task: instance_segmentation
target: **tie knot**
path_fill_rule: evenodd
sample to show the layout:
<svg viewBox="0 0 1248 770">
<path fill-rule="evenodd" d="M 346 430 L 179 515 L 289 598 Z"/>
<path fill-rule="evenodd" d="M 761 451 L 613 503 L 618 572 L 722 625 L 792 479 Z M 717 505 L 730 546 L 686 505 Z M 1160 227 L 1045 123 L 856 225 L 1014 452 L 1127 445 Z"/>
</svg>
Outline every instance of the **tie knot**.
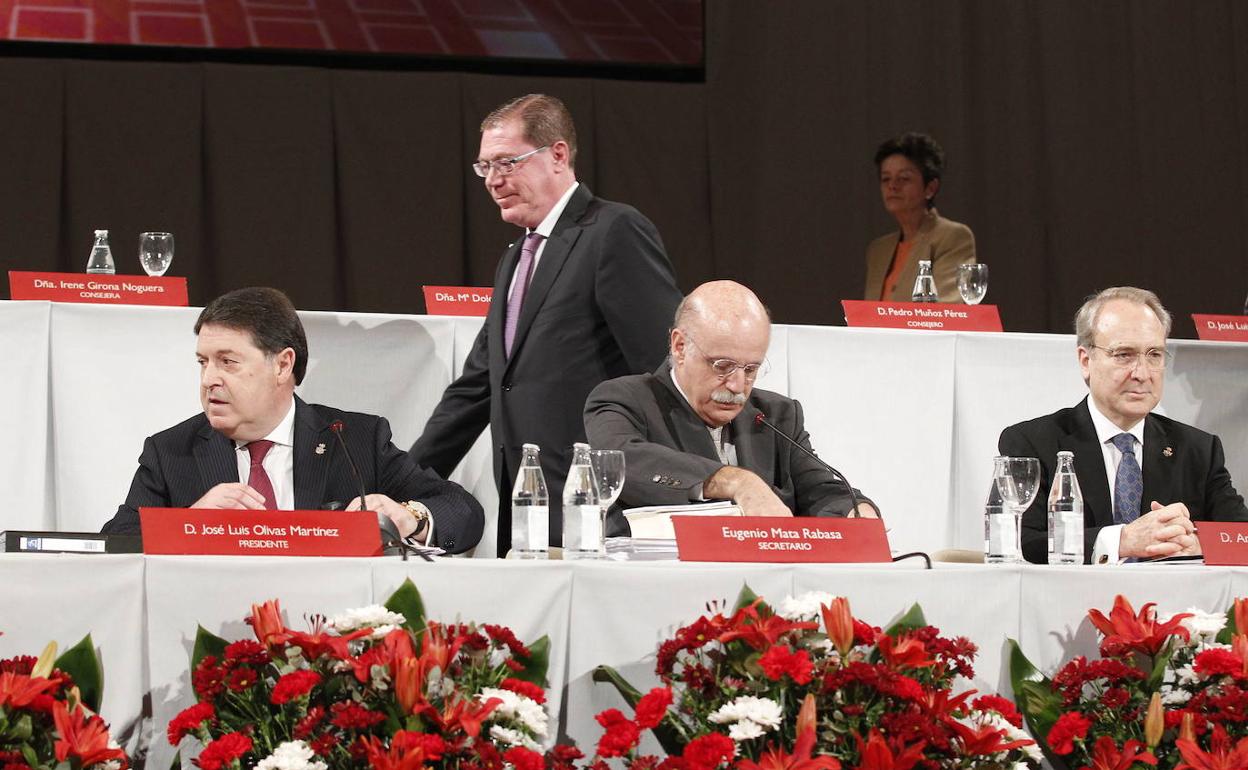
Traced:
<svg viewBox="0 0 1248 770">
<path fill-rule="evenodd" d="M 251 466 L 260 465 L 267 453 L 275 443 L 269 440 L 258 440 L 248 443 L 246 447 L 250 455 Z"/>
<path fill-rule="evenodd" d="M 1135 437 L 1128 433 L 1120 433 L 1112 438 L 1111 441 L 1118 450 L 1124 454 L 1134 455 L 1135 445 Z"/>
<path fill-rule="evenodd" d="M 544 236 L 535 231 L 528 234 L 525 239 L 522 250 L 533 252 L 544 238 Z"/>
</svg>

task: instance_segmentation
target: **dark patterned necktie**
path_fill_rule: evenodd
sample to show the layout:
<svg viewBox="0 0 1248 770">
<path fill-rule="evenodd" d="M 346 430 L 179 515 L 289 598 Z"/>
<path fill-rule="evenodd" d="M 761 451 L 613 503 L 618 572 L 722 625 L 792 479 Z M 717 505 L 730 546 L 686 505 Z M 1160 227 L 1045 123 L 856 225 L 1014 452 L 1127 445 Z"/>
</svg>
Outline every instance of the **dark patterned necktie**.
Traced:
<svg viewBox="0 0 1248 770">
<path fill-rule="evenodd" d="M 250 467 L 248 485 L 264 496 L 266 509 L 275 511 L 278 507 L 273 487 L 270 479 L 262 464 L 264 458 L 275 443 L 268 440 L 259 440 L 248 443 L 246 447 L 250 455 Z"/>
<path fill-rule="evenodd" d="M 1112 443 L 1122 454 L 1117 470 L 1114 487 L 1114 524 L 1128 524 L 1139 517 L 1143 489 L 1142 472 L 1135 454 L 1135 439 L 1131 434 L 1123 433 L 1111 438 Z"/>
</svg>

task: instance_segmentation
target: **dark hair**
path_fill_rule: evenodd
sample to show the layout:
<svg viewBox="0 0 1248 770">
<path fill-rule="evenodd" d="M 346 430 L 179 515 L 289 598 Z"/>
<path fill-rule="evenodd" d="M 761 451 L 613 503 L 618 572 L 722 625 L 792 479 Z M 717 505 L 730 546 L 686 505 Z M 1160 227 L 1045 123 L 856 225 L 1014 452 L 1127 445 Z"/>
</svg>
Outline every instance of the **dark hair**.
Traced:
<svg viewBox="0 0 1248 770">
<path fill-rule="evenodd" d="M 878 170 L 885 159 L 893 155 L 901 155 L 915 164 L 920 170 L 925 185 L 934 180 L 940 180 L 944 169 L 944 152 L 940 145 L 931 137 L 925 134 L 914 132 L 908 132 L 883 142 L 878 148 L 874 157 L 874 162 Z M 929 208 L 934 205 L 934 194 L 927 204 Z"/>
<path fill-rule="evenodd" d="M 576 131 L 571 114 L 562 101 L 555 97 L 543 94 L 528 94 L 509 101 L 493 110 L 481 123 L 481 131 L 496 127 L 505 121 L 515 118 L 519 119 L 523 126 L 525 139 L 536 147 L 551 145 L 563 139 L 569 147 L 568 166 L 574 169 L 577 150 Z"/>
<path fill-rule="evenodd" d="M 302 382 L 307 367 L 308 349 L 305 332 L 294 305 L 282 291 L 266 287 L 249 287 L 232 291 L 215 299 L 204 308 L 193 327 L 197 336 L 204 325 L 215 325 L 249 333 L 254 344 L 267 355 L 275 355 L 287 348 L 293 349 L 295 354 L 293 370 L 296 386 Z"/>
</svg>

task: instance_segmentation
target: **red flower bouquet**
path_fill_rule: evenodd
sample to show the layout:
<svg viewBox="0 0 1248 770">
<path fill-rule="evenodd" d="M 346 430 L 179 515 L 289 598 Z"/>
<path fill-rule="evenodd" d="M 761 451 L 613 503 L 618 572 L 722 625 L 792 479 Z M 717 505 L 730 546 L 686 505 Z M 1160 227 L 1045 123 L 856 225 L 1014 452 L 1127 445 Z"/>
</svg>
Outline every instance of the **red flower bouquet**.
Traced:
<svg viewBox="0 0 1248 770">
<path fill-rule="evenodd" d="M 256 637 L 230 643 L 200 628 L 192 658 L 191 680 L 198 700 L 169 723 L 166 736 L 176 746 L 189 736 L 203 746 L 194 762 L 203 770 L 318 770 L 370 766 L 379 770 L 416 770 L 420 768 L 461 768 L 465 770 L 541 770 L 547 763 L 542 744 L 548 734 L 544 689 L 548 640 L 525 646 L 508 628 L 493 625 L 445 624 L 424 620 L 423 606 L 415 588 L 408 580 L 384 606 L 364 607 L 333 618 L 313 617 L 308 632 L 287 627 L 276 600 L 253 606 L 249 621 Z M 566 770 L 580 754 L 565 748 L 552 752 L 551 766 Z"/>
<path fill-rule="evenodd" d="M 1007 767 L 1038 755 L 1033 743 L 1021 729 L 1022 718 L 1008 699 L 953 689 L 957 677 L 971 677 L 976 647 L 964 638 L 946 638 L 926 623 L 917 605 L 885 632 L 853 617 L 846 599 L 815 593 L 789 598 L 773 609 L 746 589 L 732 613 L 716 612 L 696 619 L 658 647 L 656 671 L 664 685 L 643 696 L 609 668 L 599 668 L 594 678 L 614 684 L 635 709 L 631 719 L 612 709 L 597 716 L 605 731 L 598 745 L 597 759 L 625 755 L 632 770 L 710 770 L 726 766 L 747 770 L 835 770 L 841 767 L 867 769 Z M 641 732 L 651 728 L 670 757 L 664 760 L 636 753 Z"/>
</svg>

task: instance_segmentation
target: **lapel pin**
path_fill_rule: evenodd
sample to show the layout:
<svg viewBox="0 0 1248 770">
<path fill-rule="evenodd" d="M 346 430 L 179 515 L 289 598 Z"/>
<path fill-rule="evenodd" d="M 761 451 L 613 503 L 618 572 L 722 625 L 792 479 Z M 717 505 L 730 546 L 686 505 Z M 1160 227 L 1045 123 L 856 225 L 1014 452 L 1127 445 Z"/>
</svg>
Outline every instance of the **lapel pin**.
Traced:
<svg viewBox="0 0 1248 770">
<path fill-rule="evenodd" d="M 1168 458 L 1173 456 L 1174 452 L 1171 447 L 1167 446 L 1162 451 L 1163 456 Z"/>
<path fill-rule="evenodd" d="M 326 450 L 326 443 L 319 443 L 314 450 L 317 455 L 323 455 Z"/>
</svg>

